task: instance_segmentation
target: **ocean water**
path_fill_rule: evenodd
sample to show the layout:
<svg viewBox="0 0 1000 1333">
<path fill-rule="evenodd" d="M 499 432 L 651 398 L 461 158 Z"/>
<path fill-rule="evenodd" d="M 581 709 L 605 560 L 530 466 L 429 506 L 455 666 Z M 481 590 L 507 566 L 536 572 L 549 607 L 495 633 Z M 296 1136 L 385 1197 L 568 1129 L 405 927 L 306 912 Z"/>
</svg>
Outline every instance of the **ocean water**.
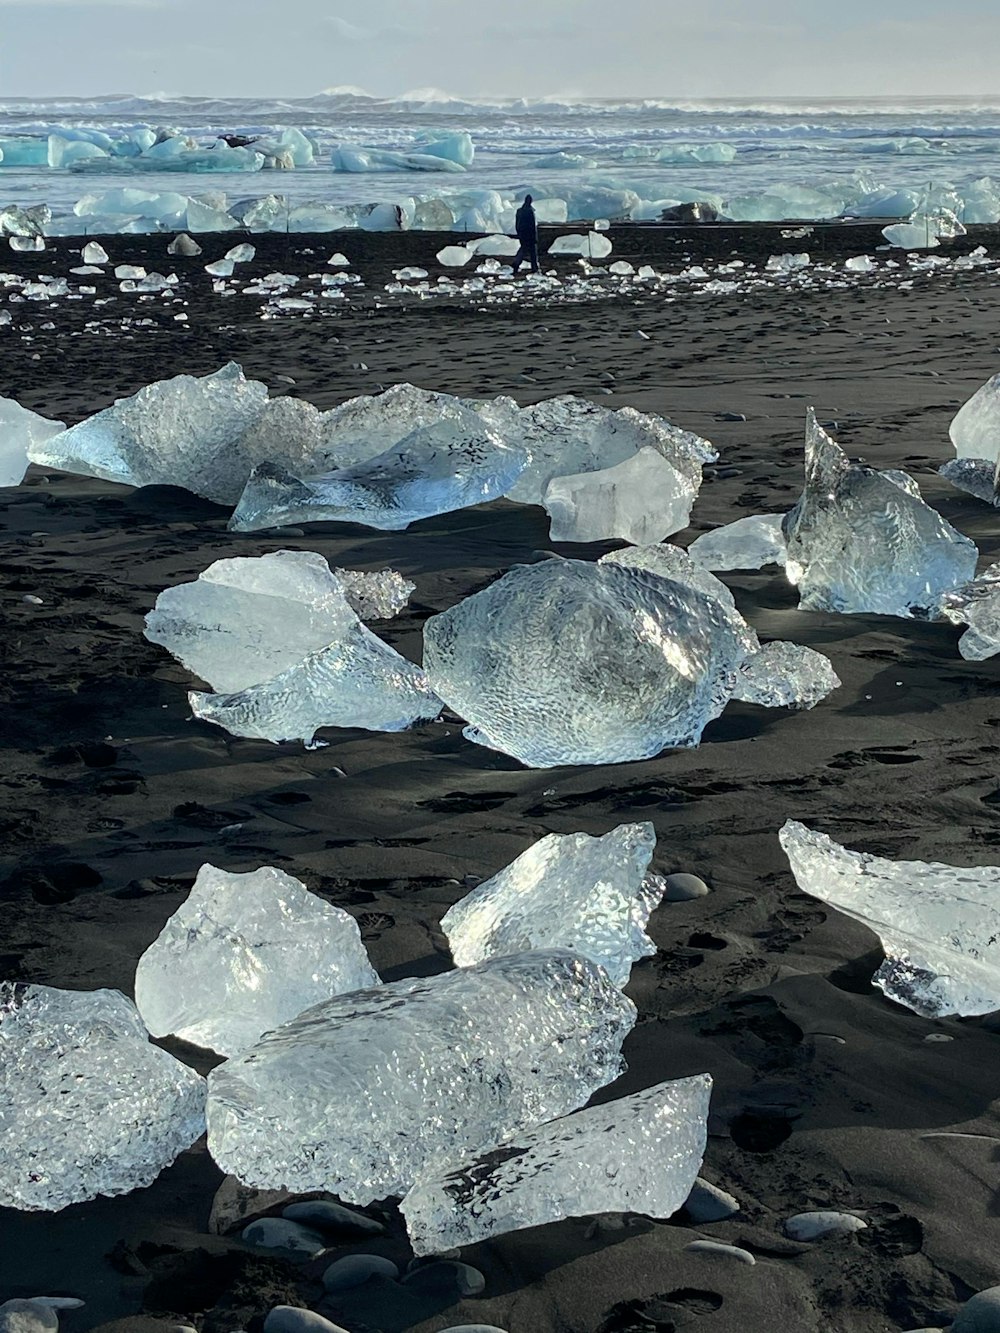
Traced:
<svg viewBox="0 0 1000 1333">
<path fill-rule="evenodd" d="M 228 203 L 280 192 L 294 205 L 313 202 L 344 207 L 409 198 L 471 199 L 479 192 L 497 191 L 506 201 L 529 189 L 537 198 L 581 197 L 596 186 L 633 190 L 644 202 L 709 197 L 727 204 L 796 189 L 821 192 L 830 203 L 810 210 L 801 201 L 790 216 L 836 215 L 867 195 L 953 186 L 960 200 L 971 181 L 1000 176 L 1000 98 L 957 98 L 761 101 L 467 101 L 424 89 L 399 99 L 378 99 L 353 90 L 336 90 L 306 99 L 273 100 L 112 96 L 90 99 L 0 100 L 0 136 L 46 137 L 61 126 L 98 128 L 117 138 L 139 125 L 179 129 L 206 143 L 222 133 L 258 134 L 292 125 L 303 129 L 316 144 L 317 163 L 297 170 L 214 175 L 160 172 L 129 176 L 120 171 L 77 171 L 0 166 L 0 206 L 49 203 L 57 217 L 70 218 L 80 197 L 125 185 L 191 195 L 224 190 Z M 476 145 L 475 162 L 464 175 L 405 171 L 371 174 L 334 172 L 329 153 L 337 145 L 413 151 L 422 139 L 466 129 Z M 692 162 L 690 150 L 724 144 L 728 162 Z M 557 153 L 585 159 L 575 170 L 539 164 Z"/>
</svg>

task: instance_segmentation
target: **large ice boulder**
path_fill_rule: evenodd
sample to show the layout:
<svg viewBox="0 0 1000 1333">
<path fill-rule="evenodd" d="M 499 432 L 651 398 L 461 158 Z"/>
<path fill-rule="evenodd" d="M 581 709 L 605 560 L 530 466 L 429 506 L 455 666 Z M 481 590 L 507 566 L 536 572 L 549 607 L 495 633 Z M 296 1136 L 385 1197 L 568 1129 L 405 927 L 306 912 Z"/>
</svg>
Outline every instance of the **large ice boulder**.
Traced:
<svg viewBox="0 0 1000 1333">
<path fill-rule="evenodd" d="M 104 1195 L 119 1195 L 148 1185 L 204 1132 L 205 1084 L 201 1077 L 152 1044 L 134 1005 L 116 990 L 68 991 L 37 985 L 0 984 L 0 1122 L 3 1126 L 3 1145 L 0 1154 L 0 1207 L 54 1211 Z"/>
<path fill-rule="evenodd" d="M 805 487 L 799 502 L 783 521 L 787 548 L 785 570 L 789 581 L 799 589 L 800 607 L 849 614 L 869 613 L 918 618 L 933 615 L 942 593 L 974 578 L 978 548 L 914 494 L 912 481 L 906 489 L 897 480 L 861 464 L 851 464 L 836 442 L 820 427 L 811 408 L 807 415 L 805 455 Z"/>
<path fill-rule="evenodd" d="M 825 835 L 789 820 L 780 831 L 780 840 L 800 889 L 838 909 L 878 933 L 886 958 L 871 980 L 891 999 L 927 1017 L 950 1015 L 974 1016 L 1000 1009 L 1000 866 L 959 867 L 931 862 L 893 862 L 871 854 L 851 852 Z"/>
<path fill-rule="evenodd" d="M 420 141 L 417 146 L 421 154 L 427 154 L 447 159 L 464 168 L 470 167 L 474 162 L 475 149 L 471 135 L 464 130 L 429 141 Z"/>
<path fill-rule="evenodd" d="M 565 1218 L 609 1212 L 668 1218 L 680 1209 L 694 1185 L 704 1157 L 712 1079 L 706 1074 L 670 1082 L 576 1113 L 508 1140 L 499 1151 L 457 1169 L 440 1169 L 421 1178 L 400 1204 L 415 1255 L 435 1254 L 517 1230 L 539 1226 Z"/>
<path fill-rule="evenodd" d="M 66 430 L 65 424 L 42 416 L 23 407 L 13 399 L 0 398 L 0 487 L 17 486 L 24 477 L 32 450 L 43 446 L 45 441 Z"/>
<path fill-rule="evenodd" d="M 351 608 L 344 589 L 321 556 L 313 552 L 280 551 L 257 558 L 235 558 L 216 561 L 194 581 L 164 590 L 146 621 L 146 638 L 164 646 L 218 693 L 191 692 L 188 698 L 195 716 L 216 723 L 235 735 L 273 740 L 301 739 L 309 743 L 318 729 L 327 725 L 393 732 L 437 716 L 442 705 L 430 688 L 425 674 L 369 631 Z"/>
<path fill-rule="evenodd" d="M 642 446 L 634 455 L 617 465 L 575 475 L 552 477 L 545 490 L 541 503 L 551 518 L 550 539 L 554 542 L 590 542 L 617 539 L 639 544 L 655 543 L 687 527 L 701 481 L 701 472 L 694 478 L 679 469 L 657 449 Z"/>
<path fill-rule="evenodd" d="M 311 1008 L 210 1074 L 208 1116 L 210 1152 L 223 1170 L 257 1189 L 326 1190 L 355 1205 L 404 1193 L 437 1162 L 455 1164 L 493 1148 L 526 1128 L 576 1109 L 622 1072 L 621 1046 L 637 1015 L 634 1007 L 598 965 L 561 949 L 507 956 L 430 977 L 404 980 L 329 1000 Z"/>
<path fill-rule="evenodd" d="M 189 896 L 166 923 L 159 936 L 138 959 L 135 982 L 136 1005 L 146 1025 L 154 1037 L 174 1036 L 229 1057 L 254 1044 L 264 1034 L 329 996 L 379 985 L 381 981 L 368 959 L 355 918 L 308 891 L 300 881 L 270 865 L 249 873 L 230 873 L 208 864 L 201 867 Z"/>
<path fill-rule="evenodd" d="M 604 259 L 612 253 L 613 246 L 611 241 L 606 235 L 595 231 L 580 235 L 576 234 L 560 236 L 554 239 L 547 250 L 550 256 L 565 256 L 584 257 L 590 259 Z"/>
</svg>

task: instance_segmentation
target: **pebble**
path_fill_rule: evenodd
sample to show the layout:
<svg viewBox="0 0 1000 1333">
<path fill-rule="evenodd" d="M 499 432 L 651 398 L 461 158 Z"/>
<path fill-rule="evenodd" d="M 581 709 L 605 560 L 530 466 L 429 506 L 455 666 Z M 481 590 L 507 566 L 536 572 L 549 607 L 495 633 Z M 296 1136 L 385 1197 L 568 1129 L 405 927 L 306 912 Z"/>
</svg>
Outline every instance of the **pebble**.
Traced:
<svg viewBox="0 0 1000 1333">
<path fill-rule="evenodd" d="M 484 1275 L 478 1270 L 466 1264 L 452 1260 L 446 1260 L 425 1264 L 408 1273 L 403 1280 L 405 1285 L 430 1289 L 437 1293 L 449 1293 L 453 1290 L 459 1297 L 474 1296 L 485 1291 L 486 1281 Z"/>
<path fill-rule="evenodd" d="M 710 891 L 706 883 L 697 876 L 687 873 L 674 873 L 665 877 L 666 885 L 666 891 L 664 895 L 664 902 L 679 902 L 692 900 L 707 895 Z"/>
<path fill-rule="evenodd" d="M 324 1231 L 332 1231 L 345 1238 L 371 1236 L 383 1234 L 385 1229 L 382 1223 L 337 1202 L 324 1200 L 313 1200 L 290 1204 L 282 1210 L 282 1217 Z"/>
<path fill-rule="evenodd" d="M 946 1043 L 955 1040 L 952 1036 L 942 1033 L 932 1033 L 925 1036 L 924 1041 L 930 1043 Z"/>
<path fill-rule="evenodd" d="M 726 479 L 741 476 L 744 471 L 740 468 L 731 466 L 728 466 L 717 469 L 716 476 L 720 479 Z"/>
<path fill-rule="evenodd" d="M 325 1240 L 319 1233 L 296 1222 L 282 1219 L 264 1218 L 252 1223 L 242 1231 L 242 1239 L 255 1248 L 275 1251 L 297 1258 L 312 1258 L 323 1252 L 327 1248 Z"/>
<path fill-rule="evenodd" d="M 704 1224 L 723 1220 L 739 1212 L 740 1206 L 738 1202 L 733 1196 L 709 1182 L 698 1177 L 684 1206 L 684 1211 L 691 1220 L 697 1224 Z"/>
<path fill-rule="evenodd" d="M 43 599 L 37 596 L 28 594 L 21 597 L 22 603 L 33 605 L 43 605 Z"/>
<path fill-rule="evenodd" d="M 741 1263 L 749 1265 L 755 1265 L 756 1261 L 754 1256 L 748 1251 L 739 1247 L 709 1240 L 699 1240 L 685 1246 L 685 1250 L 692 1252 L 734 1259 Z"/>
<path fill-rule="evenodd" d="M 327 1292 L 341 1292 L 361 1285 L 370 1279 L 377 1277 L 395 1281 L 399 1276 L 399 1269 L 393 1262 L 381 1256 L 372 1254 L 355 1254 L 337 1260 L 326 1269 L 322 1278 L 323 1286 Z"/>
<path fill-rule="evenodd" d="M 262 1333 L 347 1333 L 341 1326 L 333 1323 L 322 1316 L 308 1309 L 289 1306 L 277 1306 L 269 1312 L 264 1321 Z"/>
<path fill-rule="evenodd" d="M 58 1318 L 56 1312 L 48 1305 L 29 1300 L 11 1299 L 0 1305 L 0 1333 L 54 1333 L 58 1328 Z"/>
<path fill-rule="evenodd" d="M 746 422 L 747 418 L 745 414 L 736 412 L 722 412 L 716 414 L 716 420 L 722 422 L 728 422 L 739 423 Z"/>
<path fill-rule="evenodd" d="M 792 1239 L 803 1242 L 813 1241 L 829 1235 L 841 1235 L 850 1234 L 867 1228 L 867 1223 L 853 1214 L 834 1211 L 814 1211 L 795 1215 L 786 1220 L 784 1227 L 786 1234 Z"/>
<path fill-rule="evenodd" d="M 950 1333 L 1000 1333 L 1000 1285 L 984 1290 L 973 1296 L 962 1308 L 951 1326 Z"/>
</svg>

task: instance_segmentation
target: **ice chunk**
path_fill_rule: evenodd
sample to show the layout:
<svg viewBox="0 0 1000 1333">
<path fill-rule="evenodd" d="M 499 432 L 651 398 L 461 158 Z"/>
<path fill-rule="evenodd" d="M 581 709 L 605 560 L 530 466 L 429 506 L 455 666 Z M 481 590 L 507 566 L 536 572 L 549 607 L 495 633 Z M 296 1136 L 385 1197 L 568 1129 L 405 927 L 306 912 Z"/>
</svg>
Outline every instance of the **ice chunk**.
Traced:
<svg viewBox="0 0 1000 1333">
<path fill-rule="evenodd" d="M 941 617 L 955 624 L 969 626 L 959 640 L 959 653 L 967 660 L 984 660 L 1000 652 L 1000 563 L 994 563 L 972 581 L 944 593 L 938 607 Z"/>
<path fill-rule="evenodd" d="M 766 262 L 765 271 L 786 275 L 810 266 L 811 260 L 809 253 L 788 253 L 780 255 L 772 255 Z"/>
<path fill-rule="evenodd" d="M 549 245 L 548 254 L 555 256 L 583 256 L 591 260 L 605 258 L 611 254 L 613 248 L 611 240 L 604 234 L 597 232 L 591 232 L 580 235 L 567 235 L 558 237 Z"/>
<path fill-rule="evenodd" d="M 600 557 L 599 564 L 613 564 L 646 571 L 687 584 L 707 596 L 722 603 L 727 611 L 738 617 L 735 601 L 731 592 L 724 583 L 692 559 L 691 553 L 669 543 L 625 547 Z M 755 645 L 751 633 L 751 644 Z"/>
<path fill-rule="evenodd" d="M 952 1014 L 972 1016 L 1000 1009 L 1000 866 L 959 867 L 933 862 L 893 862 L 870 854 L 853 852 L 795 821 L 787 821 L 778 835 L 800 889 L 840 910 L 878 933 L 886 958 L 871 980 L 891 999 L 929 1018 Z"/>
<path fill-rule="evenodd" d="M 986 502 L 1000 507 L 1000 465 L 992 459 L 979 459 L 967 457 L 960 457 L 943 464 L 939 469 L 939 474 L 957 488 Z"/>
<path fill-rule="evenodd" d="M 769 564 L 784 565 L 786 556 L 785 540 L 782 528 L 784 515 L 759 515 L 745 517 L 701 535 L 688 548 L 689 555 L 708 570 L 757 569 Z"/>
<path fill-rule="evenodd" d="M 64 423 L 48 419 L 23 407 L 14 400 L 0 397 L 0 487 L 15 486 L 21 482 L 27 469 L 31 451 L 66 429 Z"/>
<path fill-rule="evenodd" d="M 2 163 L 4 167 L 48 166 L 48 145 L 47 138 L 19 137 L 0 139 L 0 152 L 2 152 Z"/>
<path fill-rule="evenodd" d="M 473 164 L 475 151 L 471 136 L 468 132 L 460 131 L 430 142 L 420 142 L 418 146 L 421 153 L 448 159 L 464 168 L 468 168 Z"/>
<path fill-rule="evenodd" d="M 922 220 L 885 226 L 882 230 L 882 235 L 891 246 L 907 249 L 926 249 L 937 248 L 940 244 L 935 230 L 928 220 Z"/>
<path fill-rule="evenodd" d="M 110 155 L 97 145 L 83 141 L 71 141 L 59 135 L 48 135 L 47 146 L 48 166 L 53 169 L 68 168 L 87 159 L 100 159 L 106 163 Z"/>
<path fill-rule="evenodd" d="M 81 253 L 81 257 L 84 264 L 93 265 L 106 265 L 109 261 L 109 257 L 105 249 L 97 242 L 90 242 L 84 245 Z"/>
<path fill-rule="evenodd" d="M 1000 373 L 982 385 L 970 399 L 960 408 L 950 424 L 949 435 L 958 457 L 996 462 L 1000 459 Z"/>
<path fill-rule="evenodd" d="M 520 247 L 517 239 L 504 235 L 495 234 L 486 236 L 480 239 L 469 243 L 469 248 L 478 255 L 490 257 L 515 255 Z"/>
<path fill-rule="evenodd" d="M 190 894 L 139 959 L 135 981 L 136 1005 L 152 1036 L 173 1036 L 230 1057 L 255 1043 L 263 1034 L 330 996 L 380 985 L 380 979 L 370 964 L 354 917 L 309 892 L 300 881 L 270 865 L 246 874 L 231 874 L 207 863 L 200 869 Z"/>
<path fill-rule="evenodd" d="M 39 235 L 30 236 L 12 235 L 8 238 L 11 250 L 24 253 L 46 251 L 45 239 Z"/>
<path fill-rule="evenodd" d="M 810 709 L 842 684 L 829 660 L 809 647 L 777 641 L 767 644 L 740 664 L 733 698 L 765 707 L 788 707 L 794 709 Z"/>
<path fill-rule="evenodd" d="M 407 604 L 416 585 L 393 570 L 365 572 L 335 568 L 334 574 L 350 606 L 361 620 L 390 619 L 400 612 Z"/>
<path fill-rule="evenodd" d="M 528 463 L 526 450 L 509 446 L 500 437 L 481 427 L 472 435 L 457 430 L 447 421 L 438 425 L 419 428 L 394 447 L 367 461 L 323 475 L 298 478 L 284 469 L 263 465 L 254 470 L 229 524 L 233 531 L 249 531 L 307 521 L 353 522 L 385 530 L 401 530 L 417 520 L 501 498 L 508 491 Z"/>
<path fill-rule="evenodd" d="M 256 248 L 252 245 L 248 243 L 241 243 L 229 250 L 224 257 L 226 260 L 236 264 L 251 262 L 256 257 Z"/>
<path fill-rule="evenodd" d="M 440 922 L 457 966 L 464 967 L 492 957 L 553 947 L 563 947 L 601 964 L 619 989 L 626 987 L 634 961 L 657 952 L 644 930 L 666 887 L 662 877 L 646 876 L 657 838 L 652 823 L 623 824 L 600 838 L 581 833 L 545 836 L 510 864 L 448 910 Z"/>
<path fill-rule="evenodd" d="M 445 267 L 455 268 L 465 266 L 473 257 L 475 250 L 463 246 L 450 245 L 445 247 L 437 253 L 436 258 L 438 263 Z"/>
<path fill-rule="evenodd" d="M 321 726 L 345 726 L 392 732 L 438 715 L 441 704 L 429 688 L 425 674 L 372 634 L 352 611 L 343 589 L 321 556 L 311 552 L 280 551 L 258 558 L 232 558 L 214 562 L 196 581 L 164 590 L 146 621 L 146 638 L 163 645 L 220 694 L 190 693 L 189 700 L 196 716 L 215 723 L 236 735 L 273 740 L 298 739 L 309 741 Z"/>
<path fill-rule="evenodd" d="M 239 229 L 240 224 L 224 209 L 208 205 L 195 198 L 188 199 L 186 211 L 186 224 L 188 231 L 195 233 L 205 233 Z"/>
<path fill-rule="evenodd" d="M 204 266 L 207 273 L 214 277 L 227 278 L 233 275 L 235 265 L 233 260 L 224 258 L 208 264 Z"/>
<path fill-rule="evenodd" d="M 409 153 L 371 147 L 364 148 L 343 144 L 334 147 L 331 153 L 331 166 L 335 172 L 363 173 L 410 171 L 464 173 L 467 168 L 459 162 L 430 151 L 431 145 L 418 145 L 423 151 Z"/>
<path fill-rule="evenodd" d="M 807 413 L 805 490 L 783 525 L 787 544 L 786 576 L 798 589 L 801 607 L 847 614 L 870 613 L 919 618 L 932 615 L 943 592 L 973 578 L 978 556 L 977 548 L 924 502 L 870 467 L 850 463 L 840 447 L 821 429 L 811 409 Z"/>
<path fill-rule="evenodd" d="M 356 1205 L 403 1193 L 439 1162 L 455 1165 L 528 1127 L 576 1109 L 622 1072 L 621 1046 L 637 1015 L 634 1007 L 598 965 L 561 949 L 496 958 L 475 966 L 333 998 L 311 1008 L 213 1072 L 209 1082 L 209 1150 L 222 1169 L 255 1188 L 287 1188 L 297 1193 L 322 1189 Z"/>
<path fill-rule="evenodd" d="M 559 542 L 587 542 L 615 539 L 636 543 L 656 542 L 687 527 L 700 484 L 700 475 L 694 481 L 654 448 L 642 447 L 630 458 L 612 467 L 575 475 L 554 477 L 547 485 L 541 502 L 551 518 L 550 539 Z"/>
<path fill-rule="evenodd" d="M 705 593 L 699 583 L 710 576 L 699 570 L 697 583 L 607 561 L 597 564 L 557 559 L 515 568 L 494 584 L 426 622 L 424 661 L 433 689 L 468 722 L 466 738 L 512 755 L 529 767 L 620 762 L 651 757 L 665 748 L 696 745 L 706 724 L 720 714 L 735 688 L 739 664 L 760 648 L 756 638 L 728 600 Z"/>
<path fill-rule="evenodd" d="M 0 1207 L 53 1211 L 103 1195 L 120 1195 L 147 1185 L 204 1131 L 204 1079 L 150 1042 L 135 1006 L 115 990 L 76 992 L 35 985 L 1 984 L 0 989 L 0 1122 L 4 1127 L 3 1151 L 0 1155 Z"/>
<path fill-rule="evenodd" d="M 401 1204 L 414 1254 L 435 1254 L 520 1229 L 538 1226 L 565 1218 L 607 1212 L 633 1213 L 667 1219 L 682 1206 L 695 1182 L 704 1156 L 712 1081 L 708 1073 L 671 1082 L 579 1112 L 520 1135 L 472 1163 L 420 1179 Z"/>
<path fill-rule="evenodd" d="M 876 266 L 873 260 L 868 255 L 863 255 L 850 258 L 844 261 L 844 268 L 851 272 L 866 274 L 875 270 Z"/>
<path fill-rule="evenodd" d="M 48 205 L 43 204 L 25 208 L 9 206 L 0 210 L 0 236 L 41 237 L 51 221 L 52 213 Z"/>
</svg>

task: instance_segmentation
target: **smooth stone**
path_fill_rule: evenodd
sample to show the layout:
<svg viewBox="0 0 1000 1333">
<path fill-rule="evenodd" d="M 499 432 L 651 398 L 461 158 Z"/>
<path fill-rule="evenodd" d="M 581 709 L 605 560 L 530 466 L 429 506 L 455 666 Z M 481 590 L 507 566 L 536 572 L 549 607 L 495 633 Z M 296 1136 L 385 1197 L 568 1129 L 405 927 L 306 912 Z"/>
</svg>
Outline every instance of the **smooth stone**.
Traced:
<svg viewBox="0 0 1000 1333">
<path fill-rule="evenodd" d="M 327 1247 L 326 1241 L 319 1233 L 296 1222 L 273 1218 L 264 1218 L 250 1224 L 241 1234 L 244 1241 L 255 1248 L 279 1252 L 301 1259 L 312 1258 L 322 1253 Z"/>
<path fill-rule="evenodd" d="M 709 1240 L 700 1240 L 687 1244 L 684 1249 L 691 1252 L 734 1259 L 741 1263 L 755 1266 L 756 1260 L 753 1254 L 746 1250 L 739 1247 Z"/>
<path fill-rule="evenodd" d="M 697 876 L 687 873 L 674 873 L 665 877 L 667 887 L 663 900 L 667 902 L 676 902 L 689 901 L 707 895 L 710 891 L 706 883 Z"/>
<path fill-rule="evenodd" d="M 346 1237 L 361 1237 L 384 1234 L 385 1228 L 381 1222 L 337 1202 L 324 1200 L 313 1200 L 290 1204 L 282 1210 L 282 1217 L 324 1231 L 330 1231 Z"/>
<path fill-rule="evenodd" d="M 403 1282 L 407 1286 L 428 1288 L 436 1292 L 453 1291 L 460 1296 L 475 1296 L 485 1291 L 486 1281 L 484 1275 L 478 1270 L 466 1264 L 452 1260 L 440 1260 L 422 1266 L 410 1272 L 404 1277 Z"/>
<path fill-rule="evenodd" d="M 951 1326 L 950 1333 L 1000 1333 L 1000 1285 L 983 1290 L 972 1297 L 962 1308 Z"/>
<path fill-rule="evenodd" d="M 331 1264 L 325 1271 L 322 1278 L 323 1286 L 327 1292 L 338 1292 L 357 1287 L 374 1277 L 396 1280 L 399 1276 L 399 1269 L 393 1262 L 379 1255 L 367 1254 L 355 1254 L 340 1259 Z"/>
<path fill-rule="evenodd" d="M 58 1316 L 50 1306 L 35 1301 L 20 1299 L 11 1299 L 0 1305 L 0 1333 L 55 1333 L 58 1328 Z"/>
<path fill-rule="evenodd" d="M 244 1184 L 232 1176 L 227 1176 L 217 1190 L 212 1203 L 208 1226 L 209 1233 L 215 1235 L 224 1234 L 249 1217 L 269 1211 L 272 1207 L 292 1197 L 287 1190 L 257 1190 Z M 154 885 L 156 892 L 161 891 Z"/>
<path fill-rule="evenodd" d="M 271 1310 L 264 1320 L 263 1333 L 348 1333 L 341 1326 L 333 1323 L 322 1316 L 308 1309 L 288 1306 L 277 1306 Z"/>
<path fill-rule="evenodd" d="M 698 1224 L 704 1224 L 723 1220 L 739 1212 L 741 1206 L 733 1196 L 699 1176 L 696 1181 L 687 1200 L 683 1206 L 683 1210 L 692 1221 Z"/>
<path fill-rule="evenodd" d="M 867 1228 L 867 1223 L 855 1215 L 833 1211 L 815 1211 L 798 1214 L 788 1218 L 784 1224 L 785 1233 L 793 1239 L 802 1242 L 812 1241 L 833 1234 L 845 1235 Z"/>
</svg>

